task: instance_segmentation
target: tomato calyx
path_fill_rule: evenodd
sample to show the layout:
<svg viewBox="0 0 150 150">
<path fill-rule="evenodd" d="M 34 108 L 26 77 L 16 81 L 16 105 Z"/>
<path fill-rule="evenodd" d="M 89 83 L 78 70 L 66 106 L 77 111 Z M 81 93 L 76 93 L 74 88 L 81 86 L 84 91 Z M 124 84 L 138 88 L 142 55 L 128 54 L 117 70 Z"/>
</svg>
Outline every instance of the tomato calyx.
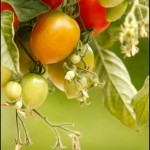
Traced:
<svg viewBox="0 0 150 150">
<path fill-rule="evenodd" d="M 79 4 L 79 0 L 77 0 L 73 1 L 75 0 L 72 1 L 71 0 L 67 1 L 63 6 L 62 4 L 62 8 L 61 8 L 63 12 L 74 18 L 78 17 L 80 13 L 79 7 L 78 2 Z"/>
<path fill-rule="evenodd" d="M 90 30 L 82 31 L 81 34 L 80 38 L 84 45 L 85 44 L 90 43 L 92 40 L 92 34 L 94 30 L 95 29 L 88 29 Z"/>
<path fill-rule="evenodd" d="M 32 73 L 38 74 L 41 75 L 45 73 L 46 71 L 45 67 L 38 61 L 34 61 L 32 65 L 31 63 L 31 66 L 29 68 L 29 72 Z"/>
</svg>

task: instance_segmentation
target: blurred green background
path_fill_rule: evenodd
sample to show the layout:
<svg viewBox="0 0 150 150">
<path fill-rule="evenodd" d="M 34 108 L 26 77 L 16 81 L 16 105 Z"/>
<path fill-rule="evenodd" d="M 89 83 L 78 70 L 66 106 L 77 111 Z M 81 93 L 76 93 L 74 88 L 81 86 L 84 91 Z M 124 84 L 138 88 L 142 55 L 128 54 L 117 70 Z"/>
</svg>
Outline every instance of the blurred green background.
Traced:
<svg viewBox="0 0 150 150">
<path fill-rule="evenodd" d="M 100 98 L 100 92 L 98 88 L 96 88 L 90 91 L 90 101 L 92 101 L 91 105 L 81 108 L 76 100 L 67 100 L 66 96 L 63 93 L 56 89 L 55 93 L 49 94 L 49 95 L 46 101 L 38 110 L 42 114 L 47 116 L 52 123 L 63 123 L 70 122 L 76 124 L 72 129 L 82 132 L 82 137 L 80 140 L 81 149 L 84 150 L 148 150 L 149 148 L 149 131 L 149 126 L 147 125 L 144 127 L 141 133 L 138 133 L 120 123 L 120 121 L 118 120 L 109 113 L 103 104 Z M 140 51 L 135 57 L 123 59 L 123 55 L 120 52 L 119 44 L 117 43 L 111 48 L 118 56 L 122 58 L 131 76 L 132 81 L 138 90 L 141 88 L 145 79 L 149 73 L 149 58 L 148 39 L 141 39 L 139 45 Z M 56 139 L 54 132 L 38 117 L 34 120 L 29 116 L 27 116 L 27 119 L 24 119 L 28 131 L 33 143 L 30 147 L 22 148 L 22 150 L 50 150 L 55 143 Z M 14 141 L 16 136 L 15 115 L 15 110 L 3 107 L 2 106 L 1 113 L 1 150 L 14 150 Z M 66 134 L 59 129 L 63 144 L 67 150 L 71 150 L 71 138 Z M 1 102 L 4 102 L 3 97 Z"/>
</svg>

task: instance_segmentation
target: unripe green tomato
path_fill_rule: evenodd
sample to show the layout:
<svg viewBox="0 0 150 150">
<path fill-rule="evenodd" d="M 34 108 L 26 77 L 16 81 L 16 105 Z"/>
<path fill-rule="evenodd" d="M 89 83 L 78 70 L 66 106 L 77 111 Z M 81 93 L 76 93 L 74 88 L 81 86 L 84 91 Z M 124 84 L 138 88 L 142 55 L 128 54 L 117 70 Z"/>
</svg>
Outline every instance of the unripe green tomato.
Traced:
<svg viewBox="0 0 150 150">
<path fill-rule="evenodd" d="M 46 99 L 48 94 L 48 84 L 46 79 L 42 76 L 37 74 L 32 73 L 28 73 L 23 77 L 22 92 L 22 100 L 27 109 L 34 109 L 42 105 Z"/>
<path fill-rule="evenodd" d="M 1 64 L 1 87 L 4 87 L 8 81 L 9 81 L 12 76 L 13 72 L 12 74 L 12 71 L 11 71 L 5 67 L 5 66 Z"/>
<path fill-rule="evenodd" d="M 111 8 L 107 8 L 106 15 L 106 20 L 112 22 L 118 20 L 125 12 L 127 8 L 128 4 L 128 2 L 127 1 L 123 1 L 122 3 L 116 6 Z"/>
<path fill-rule="evenodd" d="M 17 82 L 13 81 L 9 81 L 6 85 L 4 89 L 4 93 L 6 98 L 8 102 L 15 102 L 21 95 L 22 89 L 21 85 Z"/>
<path fill-rule="evenodd" d="M 124 0 L 99 0 L 99 3 L 103 6 L 107 8 L 112 7 L 114 7 L 122 3 Z M 116 13 L 117 13 L 117 12 L 116 11 Z"/>
</svg>

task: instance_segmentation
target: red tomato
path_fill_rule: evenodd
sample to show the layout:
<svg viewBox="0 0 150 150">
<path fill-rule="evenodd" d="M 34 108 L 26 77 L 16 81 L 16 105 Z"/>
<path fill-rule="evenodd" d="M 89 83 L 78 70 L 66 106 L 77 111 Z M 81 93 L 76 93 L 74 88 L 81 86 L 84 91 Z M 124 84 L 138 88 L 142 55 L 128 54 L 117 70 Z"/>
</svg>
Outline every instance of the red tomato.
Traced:
<svg viewBox="0 0 150 150">
<path fill-rule="evenodd" d="M 43 2 L 49 6 L 50 6 L 51 10 L 56 9 L 59 5 L 60 7 L 60 5 L 62 2 L 62 0 L 40 0 Z"/>
<path fill-rule="evenodd" d="M 106 8 L 105 8 L 99 4 L 98 0 L 80 0 L 79 3 L 80 11 L 80 15 L 84 23 L 86 28 L 89 29 L 94 28 L 94 33 L 93 33 L 94 35 L 98 34 L 106 29 L 110 24 L 111 23 L 106 20 Z"/>
<path fill-rule="evenodd" d="M 14 20 L 13 25 L 14 27 L 18 25 L 19 23 L 18 17 L 17 16 L 14 11 L 14 10 L 10 4 L 6 2 L 1 2 L 1 12 L 6 11 L 4 10 L 9 10 L 13 12 L 14 14 Z"/>
</svg>

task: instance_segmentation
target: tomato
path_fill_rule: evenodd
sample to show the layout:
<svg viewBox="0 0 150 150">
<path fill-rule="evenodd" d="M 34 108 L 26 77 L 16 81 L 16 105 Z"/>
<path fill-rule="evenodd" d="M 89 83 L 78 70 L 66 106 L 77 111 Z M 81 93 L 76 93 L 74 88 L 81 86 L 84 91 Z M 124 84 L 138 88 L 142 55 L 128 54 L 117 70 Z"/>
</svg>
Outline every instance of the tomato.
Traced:
<svg viewBox="0 0 150 150">
<path fill-rule="evenodd" d="M 106 29 L 110 24 L 111 23 L 106 20 L 106 8 L 105 8 L 99 4 L 98 0 L 80 0 L 79 3 L 80 11 L 80 15 L 86 28 L 89 29 L 93 28 L 94 30 L 93 34 L 95 35 L 100 33 Z"/>
<path fill-rule="evenodd" d="M 23 103 L 27 108 L 28 109 L 33 109 L 38 107 L 42 105 L 46 99 L 48 94 L 48 84 L 46 79 L 40 75 L 32 73 L 26 73 L 28 74 L 24 75 L 23 79 L 22 90 L 22 99 Z"/>
<path fill-rule="evenodd" d="M 65 72 L 63 68 L 63 63 L 64 65 L 65 60 L 62 61 L 55 64 L 52 64 L 48 65 L 48 71 L 50 79 L 55 86 L 62 91 L 64 91 L 64 86 L 63 86 L 65 74 Z"/>
<path fill-rule="evenodd" d="M 30 41 L 31 49 L 36 58 L 43 64 L 49 64 L 56 63 L 64 59 L 73 51 L 77 44 L 79 40 L 80 36 L 80 29 L 78 25 L 75 20 L 66 14 L 65 13 L 56 10 L 52 11 L 49 11 L 39 17 L 32 31 Z"/>
<path fill-rule="evenodd" d="M 48 70 L 49 76 L 52 82 L 56 87 L 62 91 L 64 91 L 64 78 L 66 74 L 63 68 L 63 63 L 64 65 L 65 60 L 62 61 L 58 63 L 54 64 L 52 64 L 48 65 Z M 91 49 L 89 45 L 88 48 L 87 54 L 84 59 L 85 62 L 89 68 L 89 71 L 93 71 L 92 70 L 94 66 L 94 57 L 92 49 Z M 79 67 L 81 68 L 84 68 L 84 65 L 82 61 L 81 61 L 77 64 L 75 65 Z"/>
<path fill-rule="evenodd" d="M 62 2 L 62 0 L 40 0 L 43 2 L 49 6 L 50 6 L 51 10 L 56 9 L 59 5 L 60 7 L 60 5 Z"/>
<path fill-rule="evenodd" d="M 15 12 L 14 11 L 14 10 L 10 4 L 6 2 L 1 2 L 1 12 L 8 10 L 12 11 L 14 14 L 14 19 L 13 26 L 16 27 L 19 23 L 18 17 L 17 16 Z"/>
<path fill-rule="evenodd" d="M 17 82 L 13 81 L 9 81 L 6 85 L 4 89 L 4 91 L 5 97 L 6 97 L 8 102 L 13 102 L 17 100 L 21 95 L 22 88 L 20 84 Z"/>
<path fill-rule="evenodd" d="M 13 73 L 11 72 L 13 71 L 11 71 L 5 67 L 5 66 L 1 64 L 1 87 L 4 87 L 6 84 L 11 78 Z"/>
<path fill-rule="evenodd" d="M 107 8 L 114 7 L 122 3 L 124 0 L 99 0 L 99 3 L 103 6 Z"/>
<path fill-rule="evenodd" d="M 123 1 L 122 3 L 114 7 L 108 8 L 107 9 L 106 15 L 106 19 L 111 22 L 114 21 L 118 20 L 125 12 L 127 8 L 128 4 L 128 2 L 127 1 Z"/>
</svg>

